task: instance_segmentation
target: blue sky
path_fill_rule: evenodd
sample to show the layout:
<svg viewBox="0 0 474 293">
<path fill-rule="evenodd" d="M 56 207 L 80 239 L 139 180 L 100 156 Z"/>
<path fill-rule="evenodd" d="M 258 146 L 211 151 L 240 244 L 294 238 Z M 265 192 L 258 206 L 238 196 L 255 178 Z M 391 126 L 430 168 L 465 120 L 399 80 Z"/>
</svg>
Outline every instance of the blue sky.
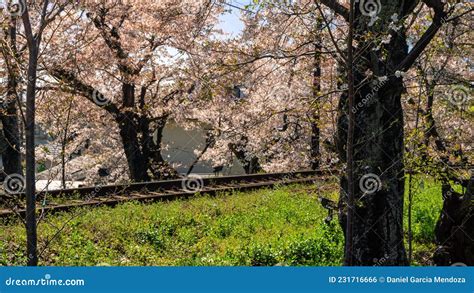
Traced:
<svg viewBox="0 0 474 293">
<path fill-rule="evenodd" d="M 240 20 L 240 10 L 227 5 L 227 8 L 231 10 L 231 12 L 227 12 L 220 17 L 220 23 L 218 27 L 222 29 L 222 30 L 231 35 L 228 37 L 235 37 L 241 32 L 243 28 L 243 24 Z M 243 7 L 251 2 L 250 0 L 227 0 L 226 3 L 239 7 Z"/>
</svg>

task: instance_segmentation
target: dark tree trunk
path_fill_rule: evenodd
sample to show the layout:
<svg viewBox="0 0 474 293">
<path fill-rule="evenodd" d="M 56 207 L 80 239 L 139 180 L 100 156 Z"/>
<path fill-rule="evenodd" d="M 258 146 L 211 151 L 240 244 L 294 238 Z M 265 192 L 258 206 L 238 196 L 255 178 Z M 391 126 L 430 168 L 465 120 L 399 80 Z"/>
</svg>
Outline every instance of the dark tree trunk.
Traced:
<svg viewBox="0 0 474 293">
<path fill-rule="evenodd" d="M 132 110 L 135 105 L 135 85 L 124 83 L 122 87 L 123 101 L 123 105 L 127 110 L 117 116 L 117 123 L 119 124 L 120 134 L 122 141 L 129 168 L 130 176 L 133 181 L 149 181 L 150 178 L 157 179 L 164 179 L 176 177 L 176 172 L 163 158 L 161 152 L 161 143 L 163 136 L 163 131 L 167 120 L 167 116 L 162 117 L 154 121 L 147 117 L 144 110 L 140 115 Z M 144 109 L 146 88 L 142 88 L 140 95 L 140 108 Z M 152 131 L 152 127 L 155 127 L 155 131 Z"/>
<path fill-rule="evenodd" d="M 2 158 L 5 174 L 23 174 L 21 163 L 20 142 L 20 137 L 18 111 L 17 80 L 18 72 L 17 72 L 14 58 L 17 55 L 16 42 L 16 20 L 11 17 L 8 30 L 8 43 L 10 50 L 5 54 L 9 64 L 8 69 L 7 97 L 4 106 L 4 112 L 0 116 L 3 127 L 3 135 L 6 143 L 4 151 L 2 154 Z M 13 53 L 15 56 L 11 56 Z"/>
<path fill-rule="evenodd" d="M 433 258 L 436 265 L 445 266 L 454 264 L 472 266 L 474 265 L 474 242 L 471 240 L 474 239 L 474 176 L 473 175 L 465 186 L 467 186 L 464 195 L 456 192 L 449 186 L 444 186 L 442 190 L 444 200 L 441 215 L 437 223 L 435 231 L 436 241 L 438 248 L 435 253 Z"/>
<path fill-rule="evenodd" d="M 317 170 L 320 166 L 320 112 L 320 108 L 319 97 L 321 90 L 321 46 L 320 39 L 318 36 L 315 41 L 314 69 L 313 72 L 313 102 L 312 109 L 313 111 L 310 118 L 311 131 L 310 152 L 310 160 L 312 170 Z"/>
<path fill-rule="evenodd" d="M 17 104 L 16 100 L 8 103 L 6 111 L 6 115 L 1 115 L 1 120 L 3 127 L 3 133 L 5 141 L 5 148 L 2 154 L 2 158 L 4 169 L 5 174 L 23 174 L 21 162 L 20 143 L 19 125 L 19 121 L 17 111 Z"/>
<path fill-rule="evenodd" d="M 66 148 L 68 141 L 68 133 L 70 120 L 70 116 L 72 108 L 72 98 L 69 104 L 67 115 L 64 128 L 63 132 L 64 131 L 61 143 L 61 169 L 62 175 L 61 173 L 62 188 L 66 190 Z"/>
<path fill-rule="evenodd" d="M 30 62 L 28 70 L 28 78 L 26 110 L 26 207 L 27 211 L 26 215 L 27 235 L 27 244 L 28 266 L 36 266 L 38 262 L 37 249 L 36 211 L 35 186 L 35 133 L 35 106 L 36 84 L 36 77 L 37 59 L 38 53 L 37 48 L 30 49 Z"/>
<path fill-rule="evenodd" d="M 380 92 L 374 103 L 363 108 L 357 115 L 354 133 L 354 171 L 355 185 L 354 196 L 355 200 L 353 222 L 353 255 L 354 265 L 374 265 L 373 259 L 387 259 L 386 265 L 406 265 L 406 257 L 403 245 L 403 205 L 404 183 L 403 158 L 403 115 L 400 100 L 402 84 L 392 80 Z M 360 188 L 360 184 L 367 184 L 372 177 L 375 184 L 375 192 L 365 192 Z M 343 179 L 343 194 L 347 193 L 347 179 Z M 356 99 L 362 96 L 355 95 Z M 345 94 L 341 99 L 346 99 Z"/>
<path fill-rule="evenodd" d="M 138 125 L 138 116 L 131 110 L 126 109 L 122 116 L 122 121 L 119 122 L 120 128 L 120 133 L 125 153 L 129 167 L 130 176 L 135 181 L 145 181 L 149 180 L 147 172 L 148 166 L 142 154 L 139 141 L 138 134 L 139 130 Z M 135 85 L 124 83 L 122 87 L 123 108 L 131 108 L 133 109 L 135 101 Z"/>
<path fill-rule="evenodd" d="M 122 85 L 122 107 L 119 108 L 115 103 L 111 102 L 100 105 L 95 100 L 96 95 L 100 95 L 104 101 L 110 100 L 96 89 L 79 80 L 75 74 L 63 68 L 55 68 L 49 72 L 56 78 L 67 84 L 72 92 L 79 93 L 114 117 L 115 122 L 117 123 L 129 171 L 130 179 L 137 182 L 149 181 L 152 176 L 155 179 L 167 178 L 168 176 L 176 177 L 176 172 L 163 158 L 161 154 L 161 147 L 162 133 L 167 121 L 166 115 L 157 119 L 151 118 L 147 114 L 145 102 L 146 86 L 141 89 L 138 106 L 142 112 L 136 112 L 135 89 L 135 85 L 125 82 Z M 157 133 L 155 141 L 153 139 L 153 127 L 156 127 Z"/>
<path fill-rule="evenodd" d="M 117 122 L 119 126 L 121 139 L 128 165 L 131 179 L 138 182 L 148 181 L 150 178 L 147 172 L 148 168 L 148 163 L 142 152 L 138 135 L 139 135 L 139 124 L 137 120 L 139 119 L 135 113 L 128 110 L 117 116 Z"/>
<path fill-rule="evenodd" d="M 355 10 L 355 33 L 354 37 L 357 42 L 355 49 L 354 64 L 354 80 L 357 90 L 354 94 L 354 107 L 349 109 L 347 92 L 341 96 L 339 108 L 338 131 L 336 141 L 342 162 L 347 163 L 348 122 L 349 112 L 354 114 L 354 128 L 352 157 L 353 161 L 351 168 L 354 203 L 352 211 L 352 238 L 345 240 L 353 242 L 350 251 L 346 251 L 346 259 L 351 259 L 351 265 L 373 265 L 383 259 L 383 265 L 408 265 L 403 239 L 404 165 L 403 161 L 404 141 L 404 126 L 401 99 L 404 88 L 402 80 L 394 76 L 394 70 L 408 55 L 407 41 L 403 29 L 396 33 L 392 33 L 392 39 L 383 50 L 372 50 L 375 46 L 360 38 L 369 30 L 377 34 L 386 30 L 391 20 L 391 16 L 397 13 L 400 18 L 411 11 L 416 3 L 405 4 L 404 1 L 382 1 L 381 11 L 378 15 L 379 19 L 375 25 L 368 26 L 370 18 L 362 15 L 358 9 Z M 349 180 L 345 174 L 341 179 L 340 220 L 342 227 L 346 230 L 349 199 Z M 376 77 L 386 77 L 382 79 L 373 78 L 371 83 L 364 81 L 366 70 L 371 70 Z M 344 70 L 342 78 L 347 76 Z"/>
<path fill-rule="evenodd" d="M 315 122 L 315 121 L 319 121 L 319 116 L 314 116 L 312 117 L 311 128 L 311 146 L 310 144 L 311 150 L 311 170 L 315 170 L 319 169 L 320 165 L 320 133 L 319 122 Z"/>
<path fill-rule="evenodd" d="M 42 9 L 38 31 L 39 32 L 33 33 L 29 12 L 28 5 L 24 4 L 24 11 L 21 17 L 23 24 L 25 36 L 29 53 L 28 58 L 27 77 L 25 129 L 26 143 L 25 147 L 26 151 L 26 176 L 25 180 L 26 186 L 25 190 L 26 204 L 26 230 L 27 262 L 28 266 L 35 266 L 38 264 L 37 241 L 36 204 L 36 200 L 35 177 L 36 173 L 35 156 L 35 107 L 38 61 L 42 33 L 47 24 L 46 19 L 47 8 L 49 7 L 49 0 L 44 0 L 42 4 Z"/>
<path fill-rule="evenodd" d="M 345 234 L 346 238 L 345 245 L 345 252 L 344 265 L 352 266 L 354 262 L 354 231 L 353 227 L 354 223 L 355 208 L 354 165 L 354 142 L 355 116 L 353 111 L 348 111 L 348 117 L 346 141 L 346 170 L 345 174 L 347 179 L 346 193 L 347 197 L 346 204 L 346 213 L 347 213 Z M 354 52 L 353 48 L 354 30 L 354 6 L 355 0 L 350 0 L 349 17 L 349 31 L 347 41 L 347 52 L 346 65 L 345 63 L 348 84 L 347 101 L 348 109 L 352 109 L 354 106 L 355 95 L 354 72 Z"/>
<path fill-rule="evenodd" d="M 122 103 L 124 110 L 121 114 L 117 116 L 117 122 L 119 126 L 121 139 L 129 168 L 130 176 L 132 180 L 137 182 L 148 181 L 150 178 L 147 172 L 148 168 L 148 163 L 143 154 L 139 138 L 140 128 L 140 117 L 132 110 L 135 105 L 135 85 L 125 82 L 122 85 Z"/>
<path fill-rule="evenodd" d="M 374 98 L 373 103 L 367 105 L 357 113 L 354 134 L 354 156 L 355 202 L 353 222 L 353 232 L 354 240 L 353 255 L 354 265 L 374 265 L 374 259 L 387 259 L 386 265 L 406 265 L 406 259 L 405 250 L 403 246 L 403 202 L 404 188 L 403 143 L 403 114 L 400 101 L 402 86 L 400 81 L 392 80 L 384 86 Z M 345 131 L 347 127 L 346 116 L 342 115 L 339 126 L 339 139 L 346 139 Z M 347 180 L 344 176 L 342 180 L 342 195 L 347 194 Z M 372 180 L 375 185 L 367 190 L 362 190 L 360 185 L 367 184 Z M 342 212 L 345 216 L 347 210 L 344 204 Z M 362 99 L 362 95 L 356 95 L 356 99 Z M 344 107 L 343 113 L 347 113 L 348 107 Z M 342 95 L 342 101 L 347 99 L 346 95 Z M 362 93 L 369 94 L 369 91 L 363 90 Z M 342 199 L 345 203 L 346 199 L 343 195 Z"/>
<path fill-rule="evenodd" d="M 425 112 L 423 113 L 425 118 L 424 135 L 422 153 L 422 162 L 426 164 L 430 164 L 432 160 L 429 155 L 428 148 L 430 143 L 430 139 L 433 138 L 435 143 L 436 148 L 440 153 L 440 161 L 445 164 L 449 164 L 449 159 L 446 154 L 447 150 L 447 146 L 444 141 L 439 134 L 437 129 L 436 122 L 433 115 L 433 109 L 434 97 L 435 85 L 428 84 L 426 87 L 427 93 L 427 102 Z M 442 184 L 446 184 L 450 185 L 448 181 L 444 180 Z"/>
<path fill-rule="evenodd" d="M 26 221 L 28 266 L 35 266 L 38 264 L 37 245 L 36 211 L 35 182 L 35 174 L 36 170 L 35 161 L 35 105 L 36 89 L 37 67 L 39 41 L 35 40 L 30 40 L 31 44 L 29 48 L 28 78 L 26 100 L 26 121 L 25 125 L 26 145 L 26 177 L 25 181 L 26 185 Z"/>
</svg>

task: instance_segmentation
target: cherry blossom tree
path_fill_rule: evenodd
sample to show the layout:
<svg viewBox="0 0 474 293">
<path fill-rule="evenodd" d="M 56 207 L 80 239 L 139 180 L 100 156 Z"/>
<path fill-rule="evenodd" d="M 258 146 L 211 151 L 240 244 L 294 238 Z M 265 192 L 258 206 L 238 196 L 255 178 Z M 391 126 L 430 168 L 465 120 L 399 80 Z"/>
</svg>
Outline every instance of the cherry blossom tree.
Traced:
<svg viewBox="0 0 474 293">
<path fill-rule="evenodd" d="M 216 15 L 220 10 L 220 6 L 212 1 L 204 1 L 197 6 L 194 2 L 163 1 L 150 3 L 138 1 L 125 4 L 120 1 L 113 1 L 98 3 L 85 1 L 69 19 L 61 34 L 51 46 L 51 50 L 58 53 L 47 56 L 48 72 L 57 79 L 63 88 L 68 87 L 70 92 L 83 97 L 97 106 L 95 111 L 108 114 L 109 128 L 118 132 L 127 162 L 130 178 L 135 181 L 145 181 L 151 178 L 165 178 L 175 176 L 175 172 L 164 159 L 161 154 L 161 140 L 163 128 L 181 97 L 192 91 L 194 82 L 186 76 L 186 64 L 189 55 L 195 54 L 213 31 L 212 24 L 216 22 Z"/>
</svg>

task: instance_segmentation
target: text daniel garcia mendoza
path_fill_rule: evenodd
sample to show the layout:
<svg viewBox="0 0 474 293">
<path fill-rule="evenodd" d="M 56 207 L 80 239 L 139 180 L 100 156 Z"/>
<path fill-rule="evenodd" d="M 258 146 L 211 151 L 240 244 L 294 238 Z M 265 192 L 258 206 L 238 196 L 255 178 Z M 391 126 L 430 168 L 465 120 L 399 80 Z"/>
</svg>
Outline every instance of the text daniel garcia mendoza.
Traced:
<svg viewBox="0 0 474 293">
<path fill-rule="evenodd" d="M 466 279 L 462 277 L 452 277 L 454 276 L 448 277 L 410 277 L 407 276 L 403 277 L 386 277 L 386 283 L 466 283 Z"/>
</svg>

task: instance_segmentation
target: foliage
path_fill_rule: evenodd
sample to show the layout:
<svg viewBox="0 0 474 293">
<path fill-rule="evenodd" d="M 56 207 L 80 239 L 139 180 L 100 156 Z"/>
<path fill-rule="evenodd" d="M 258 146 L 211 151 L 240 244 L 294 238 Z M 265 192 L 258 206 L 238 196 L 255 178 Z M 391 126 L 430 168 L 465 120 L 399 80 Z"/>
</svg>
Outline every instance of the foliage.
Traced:
<svg viewBox="0 0 474 293">
<path fill-rule="evenodd" d="M 41 265 L 145 265 L 198 266 L 207 265 L 230 266 L 271 266 L 275 265 L 304 266 L 336 266 L 342 263 L 344 240 L 339 225 L 335 219 L 328 225 L 323 222 L 327 212 L 314 197 L 307 194 L 307 186 L 291 186 L 275 190 L 264 190 L 247 193 L 236 193 L 214 197 L 202 196 L 182 201 L 149 204 L 127 203 L 114 208 L 101 207 L 93 210 L 79 209 L 71 213 L 60 214 L 48 217 L 39 227 L 39 248 L 46 247 L 42 254 Z M 439 184 L 420 178 L 417 182 L 418 188 L 415 192 L 413 208 L 413 231 L 415 264 L 426 264 L 434 249 L 433 231 L 442 203 L 439 193 Z M 25 242 L 24 227 L 19 223 L 2 227 L 0 231 L 0 265 L 21 265 L 25 263 L 23 249 Z M 65 228 L 47 245 L 61 227 Z M 334 198 L 334 193 L 327 192 L 325 196 Z"/>
<path fill-rule="evenodd" d="M 235 265 L 339 265 L 342 257 L 343 238 L 337 223 L 333 222 L 328 226 L 323 222 L 326 212 L 315 198 L 309 196 L 297 186 L 275 190 L 264 190 L 247 194 L 237 193 L 230 195 L 220 195 L 215 198 L 204 196 L 182 201 L 144 205 L 137 203 L 129 203 L 113 208 L 102 207 L 92 210 L 77 210 L 73 213 L 61 214 L 49 217 L 39 227 L 41 249 L 63 224 L 65 229 L 55 238 L 44 252 L 41 264 L 46 265 Z M 1 261 L 3 265 L 21 264 L 25 261 L 21 251 L 25 241 L 22 225 L 17 224 L 1 229 L 2 246 Z"/>
</svg>

